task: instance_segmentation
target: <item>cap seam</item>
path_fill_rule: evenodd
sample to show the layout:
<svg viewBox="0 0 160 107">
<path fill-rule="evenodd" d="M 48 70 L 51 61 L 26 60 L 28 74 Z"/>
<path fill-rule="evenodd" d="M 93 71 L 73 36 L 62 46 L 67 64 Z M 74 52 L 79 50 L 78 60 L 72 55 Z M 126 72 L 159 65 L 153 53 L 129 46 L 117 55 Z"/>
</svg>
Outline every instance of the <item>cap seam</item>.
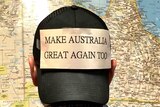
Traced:
<svg viewBox="0 0 160 107">
<path fill-rule="evenodd" d="M 76 23 L 76 12 L 74 10 L 74 14 L 75 20 L 74 19 L 75 22 L 75 28 L 77 26 Z"/>
</svg>

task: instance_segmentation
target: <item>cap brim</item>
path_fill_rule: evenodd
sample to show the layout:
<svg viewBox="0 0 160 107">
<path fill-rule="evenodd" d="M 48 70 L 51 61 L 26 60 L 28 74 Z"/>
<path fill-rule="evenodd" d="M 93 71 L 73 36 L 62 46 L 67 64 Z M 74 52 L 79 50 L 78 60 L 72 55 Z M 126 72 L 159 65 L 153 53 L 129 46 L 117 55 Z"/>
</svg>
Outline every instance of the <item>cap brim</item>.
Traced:
<svg viewBox="0 0 160 107">
<path fill-rule="evenodd" d="M 38 70 L 38 88 L 40 98 L 43 103 L 47 103 L 48 104 L 57 102 L 68 101 L 86 101 L 93 102 L 97 103 L 104 104 L 108 101 L 109 93 L 108 73 L 106 69 L 104 70 L 94 70 L 90 71 L 86 70 L 66 70 L 68 71 L 64 70 L 55 69 L 54 71 L 45 69 L 46 70 Z"/>
</svg>

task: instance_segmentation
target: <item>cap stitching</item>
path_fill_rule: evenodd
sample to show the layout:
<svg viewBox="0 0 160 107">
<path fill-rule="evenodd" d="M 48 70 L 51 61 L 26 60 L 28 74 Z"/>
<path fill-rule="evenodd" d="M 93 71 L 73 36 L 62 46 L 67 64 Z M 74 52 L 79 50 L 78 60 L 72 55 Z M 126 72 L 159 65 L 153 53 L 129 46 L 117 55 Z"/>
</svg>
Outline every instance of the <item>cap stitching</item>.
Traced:
<svg viewBox="0 0 160 107">
<path fill-rule="evenodd" d="M 74 15 L 75 19 L 74 17 L 75 21 L 74 19 L 75 23 L 75 28 L 77 26 L 76 23 L 76 12 L 74 10 Z"/>
</svg>

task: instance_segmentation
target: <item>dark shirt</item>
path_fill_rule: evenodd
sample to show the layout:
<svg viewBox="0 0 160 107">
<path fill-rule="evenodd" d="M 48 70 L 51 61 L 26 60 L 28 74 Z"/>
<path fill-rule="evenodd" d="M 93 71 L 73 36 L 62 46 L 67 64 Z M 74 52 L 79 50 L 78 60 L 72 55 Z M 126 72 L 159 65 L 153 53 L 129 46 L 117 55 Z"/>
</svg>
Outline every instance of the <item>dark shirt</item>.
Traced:
<svg viewBox="0 0 160 107">
<path fill-rule="evenodd" d="M 47 107 L 109 107 L 107 105 L 103 105 L 95 103 L 85 102 L 62 102 L 60 103 L 56 103 L 48 105 Z"/>
</svg>

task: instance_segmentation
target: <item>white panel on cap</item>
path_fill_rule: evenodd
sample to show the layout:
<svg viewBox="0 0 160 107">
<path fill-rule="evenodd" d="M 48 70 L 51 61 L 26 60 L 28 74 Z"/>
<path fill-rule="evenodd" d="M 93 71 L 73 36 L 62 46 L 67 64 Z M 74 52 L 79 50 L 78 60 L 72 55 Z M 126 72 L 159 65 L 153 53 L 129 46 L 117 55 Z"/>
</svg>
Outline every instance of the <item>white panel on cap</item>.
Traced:
<svg viewBox="0 0 160 107">
<path fill-rule="evenodd" d="M 43 69 L 51 69 L 55 68 L 64 69 L 98 69 L 111 68 L 111 60 L 110 43 L 108 30 L 100 29 L 77 28 L 76 28 L 65 28 L 61 29 L 50 29 L 40 30 L 41 56 L 40 61 L 41 65 L 40 68 Z"/>
</svg>

